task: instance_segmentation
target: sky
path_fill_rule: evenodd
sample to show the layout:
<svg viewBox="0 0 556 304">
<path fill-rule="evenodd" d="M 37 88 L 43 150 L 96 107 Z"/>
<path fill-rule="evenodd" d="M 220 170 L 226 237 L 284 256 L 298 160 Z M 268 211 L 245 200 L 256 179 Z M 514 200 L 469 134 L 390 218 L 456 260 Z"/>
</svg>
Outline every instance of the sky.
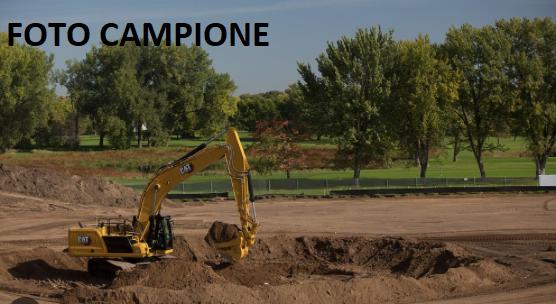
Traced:
<svg viewBox="0 0 556 304">
<path fill-rule="evenodd" d="M 65 69 L 67 60 L 82 59 L 92 45 L 100 45 L 99 32 L 102 25 L 108 22 L 120 24 L 120 32 L 127 22 L 138 24 L 146 22 L 154 23 L 156 29 L 163 22 L 210 23 L 229 23 L 262 22 L 269 23 L 267 40 L 271 44 L 267 47 L 233 47 L 227 46 L 203 47 L 209 54 L 217 71 L 229 73 L 237 86 L 236 94 L 265 92 L 271 90 L 283 90 L 298 80 L 297 62 L 314 63 L 315 58 L 325 49 L 327 42 L 333 42 L 344 36 L 352 36 L 358 28 L 380 26 L 384 29 L 393 29 L 395 39 L 413 39 L 421 33 L 428 34 L 433 42 L 442 42 L 449 27 L 469 23 L 475 26 L 493 24 L 497 19 L 515 17 L 550 17 L 556 20 L 556 0 L 352 0 L 250 0 L 234 1 L 230 0 L 200 1 L 167 0 L 163 1 L 141 0 L 131 1 L 21 0 L 12 1 L 0 0 L 0 31 L 8 31 L 8 22 L 20 22 L 25 25 L 34 22 L 46 24 L 50 22 L 85 23 L 91 28 L 91 40 L 86 46 L 78 47 L 64 43 L 57 48 L 51 40 L 39 47 L 55 56 L 55 69 Z M 57 92 L 63 95 L 66 89 L 58 87 Z"/>
</svg>

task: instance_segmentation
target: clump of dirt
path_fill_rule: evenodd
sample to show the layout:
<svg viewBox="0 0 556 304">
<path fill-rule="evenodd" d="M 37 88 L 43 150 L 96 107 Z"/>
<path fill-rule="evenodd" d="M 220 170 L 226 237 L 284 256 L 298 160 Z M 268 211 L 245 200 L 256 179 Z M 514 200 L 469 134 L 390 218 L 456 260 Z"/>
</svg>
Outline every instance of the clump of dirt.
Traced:
<svg viewBox="0 0 556 304">
<path fill-rule="evenodd" d="M 41 168 L 30 168 L 0 164 L 0 191 L 13 192 L 44 198 L 49 198 L 65 202 L 88 205 L 96 205 L 122 207 L 136 207 L 138 204 L 138 194 L 132 189 L 115 184 L 112 182 L 93 177 L 83 177 L 75 175 L 71 176 L 63 174 L 59 172 Z"/>
<path fill-rule="evenodd" d="M 213 222 L 206 235 L 204 239 L 208 244 L 213 245 L 216 243 L 230 241 L 239 238 L 239 229 L 236 225 L 232 224 L 225 223 L 218 221 Z"/>
</svg>

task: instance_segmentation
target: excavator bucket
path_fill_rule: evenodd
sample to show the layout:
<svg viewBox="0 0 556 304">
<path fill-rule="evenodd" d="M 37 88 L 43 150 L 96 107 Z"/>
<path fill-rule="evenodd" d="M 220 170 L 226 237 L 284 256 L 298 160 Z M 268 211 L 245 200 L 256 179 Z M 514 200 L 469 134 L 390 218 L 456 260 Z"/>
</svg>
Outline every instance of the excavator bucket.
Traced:
<svg viewBox="0 0 556 304">
<path fill-rule="evenodd" d="M 235 261 L 237 261 L 244 257 L 248 254 L 248 249 L 245 243 L 243 235 L 240 229 L 236 226 L 237 225 L 214 221 L 205 237 L 205 241 L 226 256 Z"/>
</svg>

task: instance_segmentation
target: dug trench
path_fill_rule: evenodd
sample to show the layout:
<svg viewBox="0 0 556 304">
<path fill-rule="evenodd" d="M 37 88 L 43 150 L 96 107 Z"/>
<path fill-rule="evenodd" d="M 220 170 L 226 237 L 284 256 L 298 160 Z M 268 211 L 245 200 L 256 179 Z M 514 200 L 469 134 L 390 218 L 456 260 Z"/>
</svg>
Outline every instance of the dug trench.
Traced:
<svg viewBox="0 0 556 304">
<path fill-rule="evenodd" d="M 158 261 L 137 267 L 130 271 L 121 272 L 112 280 L 91 277 L 86 271 L 86 260 L 69 256 L 44 247 L 24 252 L 1 254 L 0 259 L 0 288 L 11 292 L 51 298 L 66 303 L 205 303 L 209 302 L 248 303 L 268 302 L 273 303 L 354 302 L 390 302 L 405 303 L 456 296 L 483 289 L 494 288 L 516 278 L 510 267 L 470 254 L 464 249 L 453 244 L 388 237 L 375 239 L 364 237 L 293 237 L 282 235 L 259 238 L 247 259 L 232 264 L 217 253 L 203 239 L 176 237 L 174 246 L 176 258 Z"/>
</svg>

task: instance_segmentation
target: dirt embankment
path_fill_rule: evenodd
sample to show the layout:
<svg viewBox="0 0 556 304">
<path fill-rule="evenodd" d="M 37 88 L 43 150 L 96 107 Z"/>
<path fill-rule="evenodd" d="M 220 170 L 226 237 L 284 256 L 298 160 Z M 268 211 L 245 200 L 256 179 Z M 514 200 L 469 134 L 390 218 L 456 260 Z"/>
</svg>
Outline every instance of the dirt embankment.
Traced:
<svg viewBox="0 0 556 304">
<path fill-rule="evenodd" d="M 292 237 L 282 235 L 259 239 L 248 258 L 233 264 L 227 263 L 204 240 L 178 237 L 175 242 L 175 259 L 162 260 L 138 267 L 128 272 L 121 272 L 112 282 L 92 277 L 85 270 L 85 260 L 70 257 L 63 253 L 44 248 L 0 256 L 0 289 L 19 293 L 57 298 L 66 303 L 98 302 L 103 303 L 185 303 L 189 302 L 208 303 L 252 303 L 377 302 L 394 302 L 401 303 L 440 298 L 473 292 L 478 289 L 494 287 L 515 278 L 508 267 L 469 254 L 459 247 L 435 242 L 424 242 L 395 238 L 372 239 L 363 237 Z"/>
<path fill-rule="evenodd" d="M 16 166 L 11 166 L 0 164 L 0 191 L 20 193 L 37 197 L 53 199 L 65 202 L 87 205 L 95 205 L 121 207 L 137 207 L 139 194 L 129 188 L 118 185 L 108 181 L 92 177 L 70 176 L 52 170 L 39 168 L 27 168 Z"/>
</svg>

